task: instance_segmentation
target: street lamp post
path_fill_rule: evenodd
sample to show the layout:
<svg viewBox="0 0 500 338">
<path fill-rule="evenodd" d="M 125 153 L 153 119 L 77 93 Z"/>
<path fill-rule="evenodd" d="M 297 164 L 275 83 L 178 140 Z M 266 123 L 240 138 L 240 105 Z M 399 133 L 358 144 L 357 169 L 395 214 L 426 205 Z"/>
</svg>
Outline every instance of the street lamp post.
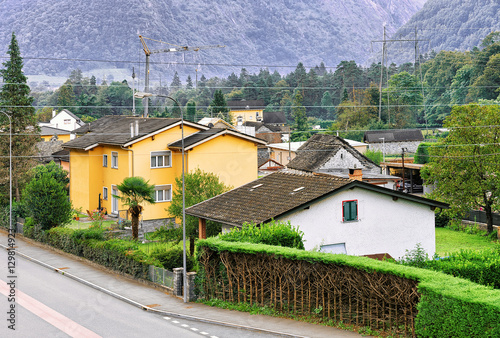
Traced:
<svg viewBox="0 0 500 338">
<path fill-rule="evenodd" d="M 13 229 L 12 226 L 12 123 L 11 116 L 6 113 L 2 111 L 3 114 L 6 115 L 9 120 L 9 199 L 10 203 L 9 208 L 9 233 L 12 233 Z"/>
<path fill-rule="evenodd" d="M 184 144 L 184 122 L 182 109 L 180 109 L 181 113 L 181 143 L 182 165 L 182 217 L 183 239 L 183 299 L 186 304 L 187 300 L 187 267 L 186 260 L 187 262 L 186 251 L 186 236 L 185 213 L 185 183 Z M 150 93 L 142 92 L 135 92 L 134 97 L 142 99 L 154 96 L 167 98 L 173 101 L 180 107 L 178 101 L 171 97 L 166 95 L 159 95 Z"/>
</svg>

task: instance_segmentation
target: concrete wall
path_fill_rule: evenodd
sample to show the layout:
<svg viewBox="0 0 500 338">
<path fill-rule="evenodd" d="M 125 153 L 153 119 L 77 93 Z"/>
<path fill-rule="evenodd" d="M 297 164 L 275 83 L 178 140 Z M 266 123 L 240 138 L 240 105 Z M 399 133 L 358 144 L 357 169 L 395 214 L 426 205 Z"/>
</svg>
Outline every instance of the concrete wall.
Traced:
<svg viewBox="0 0 500 338">
<path fill-rule="evenodd" d="M 345 243 L 346 253 L 350 255 L 362 255 L 382 253 L 388 253 L 395 259 L 402 257 L 409 250 L 414 249 L 419 242 L 423 248 L 431 257 L 435 252 L 435 228 L 434 213 L 428 206 L 398 198 L 395 202 L 392 197 L 359 188 L 351 190 L 340 192 L 311 206 L 307 209 L 287 215 L 279 220 L 290 220 L 292 225 L 299 226 L 300 230 L 304 232 L 305 248 L 309 250 L 326 245 Z M 342 222 L 342 201 L 358 200 L 358 221 Z"/>
<path fill-rule="evenodd" d="M 380 151 L 386 154 L 401 154 L 403 148 L 407 148 L 407 152 L 411 153 L 415 153 L 421 141 L 412 141 L 410 142 L 395 142 L 375 143 L 370 143 L 368 148 L 372 151 Z"/>
</svg>

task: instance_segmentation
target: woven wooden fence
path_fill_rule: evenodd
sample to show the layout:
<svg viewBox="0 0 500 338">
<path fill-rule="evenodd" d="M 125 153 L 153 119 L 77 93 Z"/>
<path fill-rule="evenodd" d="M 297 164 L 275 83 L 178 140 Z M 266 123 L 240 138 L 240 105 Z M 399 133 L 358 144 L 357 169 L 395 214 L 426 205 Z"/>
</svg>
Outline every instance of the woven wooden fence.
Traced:
<svg viewBox="0 0 500 338">
<path fill-rule="evenodd" d="M 283 313 L 316 317 L 325 320 L 329 319 L 359 326 L 366 326 L 376 329 L 400 333 L 414 337 L 414 322 L 417 312 L 416 307 L 420 297 L 417 291 L 417 282 L 392 275 L 375 272 L 369 272 L 346 266 L 301 260 L 295 260 L 264 254 L 235 253 L 226 251 L 219 253 L 203 246 L 203 251 L 199 257 L 199 262 L 203 272 L 202 285 L 198 285 L 200 296 L 206 299 L 216 298 L 232 302 L 246 302 L 271 307 Z"/>
</svg>

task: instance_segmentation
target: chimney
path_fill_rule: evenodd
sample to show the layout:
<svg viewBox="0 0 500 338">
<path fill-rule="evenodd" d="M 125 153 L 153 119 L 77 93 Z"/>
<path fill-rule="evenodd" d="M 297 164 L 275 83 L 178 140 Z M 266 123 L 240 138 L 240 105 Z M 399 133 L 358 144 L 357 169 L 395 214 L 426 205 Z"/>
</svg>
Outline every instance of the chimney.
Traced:
<svg viewBox="0 0 500 338">
<path fill-rule="evenodd" d="M 54 109 L 53 108 L 52 114 L 52 118 L 54 118 L 56 114 L 56 110 Z"/>
<path fill-rule="evenodd" d="M 131 138 L 134 137 L 134 128 L 133 123 L 130 123 L 130 134 Z"/>
<path fill-rule="evenodd" d="M 352 168 L 354 169 L 349 169 L 349 179 L 355 180 L 362 181 L 362 175 L 363 177 L 362 170 L 363 169 Z"/>
<path fill-rule="evenodd" d="M 135 122 L 135 136 L 138 136 L 139 132 L 139 122 L 137 119 Z"/>
</svg>

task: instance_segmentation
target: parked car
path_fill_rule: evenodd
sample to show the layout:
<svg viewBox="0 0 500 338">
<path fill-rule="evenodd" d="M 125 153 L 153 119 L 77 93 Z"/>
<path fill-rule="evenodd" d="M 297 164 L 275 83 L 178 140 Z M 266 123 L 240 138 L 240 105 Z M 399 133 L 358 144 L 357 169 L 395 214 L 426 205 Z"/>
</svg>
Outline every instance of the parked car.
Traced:
<svg viewBox="0 0 500 338">
<path fill-rule="evenodd" d="M 411 183 L 405 180 L 404 189 L 403 186 L 402 181 L 399 181 L 396 186 L 397 191 L 401 191 L 407 193 L 419 193 L 423 192 L 423 186 L 415 183 L 411 184 Z"/>
</svg>

